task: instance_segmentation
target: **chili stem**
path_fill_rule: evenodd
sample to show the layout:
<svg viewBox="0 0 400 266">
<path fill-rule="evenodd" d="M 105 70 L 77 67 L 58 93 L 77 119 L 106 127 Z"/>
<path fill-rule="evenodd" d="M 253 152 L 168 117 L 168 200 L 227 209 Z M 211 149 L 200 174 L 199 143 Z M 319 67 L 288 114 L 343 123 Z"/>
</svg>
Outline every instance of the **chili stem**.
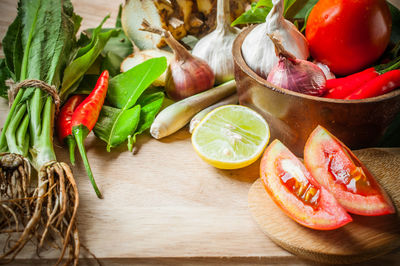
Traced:
<svg viewBox="0 0 400 266">
<path fill-rule="evenodd" d="M 76 141 L 77 146 L 84 164 L 88 176 L 98 198 L 102 199 L 103 197 L 99 189 L 98 188 L 93 175 L 87 156 L 83 142 L 89 131 L 85 126 L 81 125 L 73 127 L 72 131 Z"/>
<path fill-rule="evenodd" d="M 76 142 L 73 136 L 67 136 L 65 140 L 65 141 L 67 145 L 69 150 L 70 160 L 71 163 L 74 167 L 75 163 L 75 152 Z"/>
</svg>

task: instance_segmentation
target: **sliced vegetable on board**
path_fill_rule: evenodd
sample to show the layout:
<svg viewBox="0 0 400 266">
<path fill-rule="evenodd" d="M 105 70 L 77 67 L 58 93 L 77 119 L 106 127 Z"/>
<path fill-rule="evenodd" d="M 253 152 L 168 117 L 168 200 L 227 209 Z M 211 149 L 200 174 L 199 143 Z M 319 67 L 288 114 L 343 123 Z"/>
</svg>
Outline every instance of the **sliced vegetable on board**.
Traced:
<svg viewBox="0 0 400 266">
<path fill-rule="evenodd" d="M 211 89 L 187 98 L 172 104 L 159 113 L 152 124 L 150 130 L 152 137 L 159 139 L 170 135 L 182 128 L 191 120 L 193 116 L 205 108 L 236 92 L 236 82 L 232 80 Z"/>
<path fill-rule="evenodd" d="M 312 175 L 298 158 L 278 140 L 274 140 L 267 148 L 262 158 L 260 166 L 260 174 L 266 190 L 273 201 L 292 219 L 300 224 L 313 229 L 322 230 L 332 230 L 343 226 L 352 221 L 352 219 L 329 191 L 322 186 L 315 180 L 316 176 Z"/>
<path fill-rule="evenodd" d="M 344 144 L 322 127 L 318 126 L 311 134 L 305 145 L 304 154 L 304 161 L 307 168 L 319 183 L 331 192 L 342 206 L 348 211 L 354 214 L 372 216 L 394 213 L 395 211 L 393 204 L 388 196 L 368 170 Z"/>
<path fill-rule="evenodd" d="M 206 61 L 195 56 L 194 56 L 167 31 L 160 28 L 153 28 L 145 19 L 142 24 L 143 29 L 142 30 L 154 33 L 163 37 L 169 46 L 173 50 L 174 55 L 169 64 L 166 76 L 166 80 L 165 89 L 169 97 L 175 100 L 180 100 L 201 92 L 209 89 L 213 87 L 215 79 L 214 73 Z"/>
<path fill-rule="evenodd" d="M 74 112 L 81 102 L 85 99 L 85 95 L 74 95 L 67 100 L 67 101 L 63 106 L 57 118 L 56 127 L 59 139 L 61 143 L 67 144 L 69 150 L 70 158 L 71 165 L 75 165 L 75 158 L 74 154 L 75 152 L 76 142 L 74 137 L 72 133 L 72 117 Z"/>
<path fill-rule="evenodd" d="M 210 112 L 199 124 L 195 129 L 192 135 L 192 144 L 196 152 L 202 159 L 216 168 L 225 169 L 235 169 L 242 168 L 251 164 L 259 158 L 268 143 L 270 135 L 269 126 L 262 116 L 248 107 L 237 105 L 224 105 Z"/>
</svg>

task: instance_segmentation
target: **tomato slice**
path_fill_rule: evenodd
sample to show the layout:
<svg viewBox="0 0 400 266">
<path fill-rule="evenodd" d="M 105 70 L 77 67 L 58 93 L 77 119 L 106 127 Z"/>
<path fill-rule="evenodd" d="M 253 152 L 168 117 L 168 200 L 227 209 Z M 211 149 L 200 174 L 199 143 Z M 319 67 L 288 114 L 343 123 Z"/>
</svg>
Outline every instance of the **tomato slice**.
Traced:
<svg viewBox="0 0 400 266">
<path fill-rule="evenodd" d="M 266 150 L 261 161 L 260 172 L 265 188 L 268 193 L 277 205 L 291 218 L 300 224 L 313 229 L 324 230 L 329 230 L 338 228 L 352 221 L 352 219 L 343 208 L 338 203 L 331 193 L 317 183 L 310 173 L 299 159 L 278 140 L 274 140 Z"/>
<path fill-rule="evenodd" d="M 304 154 L 305 165 L 318 182 L 332 193 L 342 206 L 348 211 L 355 214 L 370 216 L 389 214 L 395 212 L 394 206 L 386 193 L 380 186 L 370 172 L 346 146 L 324 128 L 319 125 L 311 134 L 306 143 Z"/>
</svg>

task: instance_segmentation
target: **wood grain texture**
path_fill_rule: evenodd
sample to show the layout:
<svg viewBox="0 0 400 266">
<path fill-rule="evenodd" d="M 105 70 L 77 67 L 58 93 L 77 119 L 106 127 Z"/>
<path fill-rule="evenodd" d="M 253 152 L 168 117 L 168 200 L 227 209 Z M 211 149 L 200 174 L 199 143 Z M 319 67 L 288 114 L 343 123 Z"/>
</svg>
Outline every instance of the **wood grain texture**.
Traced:
<svg viewBox="0 0 400 266">
<path fill-rule="evenodd" d="M 400 214 L 372 217 L 352 215 L 354 221 L 339 229 L 328 231 L 320 231 L 307 228 L 298 224 L 281 211 L 279 207 L 274 203 L 265 190 L 262 180 L 258 179 L 250 188 L 248 199 L 251 212 L 263 232 L 267 234 L 273 241 L 287 250 L 304 258 L 326 263 L 354 263 L 364 261 L 380 255 L 385 254 L 400 246 Z M 373 174 L 389 194 L 398 210 L 400 206 L 400 149 L 381 150 L 377 149 L 366 149 L 354 152 Z"/>
</svg>

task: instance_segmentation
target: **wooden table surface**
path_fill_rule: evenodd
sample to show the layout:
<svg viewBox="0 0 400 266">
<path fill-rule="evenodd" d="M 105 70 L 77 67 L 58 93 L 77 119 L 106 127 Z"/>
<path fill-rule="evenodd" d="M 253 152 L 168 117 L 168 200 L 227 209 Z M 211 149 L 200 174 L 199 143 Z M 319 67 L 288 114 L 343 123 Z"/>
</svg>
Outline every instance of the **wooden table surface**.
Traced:
<svg viewBox="0 0 400 266">
<path fill-rule="evenodd" d="M 127 152 L 124 145 L 107 153 L 104 144 L 91 134 L 85 143 L 96 180 L 104 195 L 104 200 L 97 200 L 80 160 L 73 170 L 79 187 L 81 202 L 78 215 L 78 224 L 82 243 L 88 247 L 106 265 L 134 264 L 139 265 L 174 265 L 178 264 L 193 265 L 227 264 L 238 265 L 282 264 L 305 265 L 314 264 L 309 261 L 302 260 L 277 246 L 263 233 L 252 219 L 248 209 L 247 194 L 251 185 L 258 177 L 258 162 L 246 168 L 234 171 L 225 171 L 216 169 L 206 164 L 196 155 L 191 146 L 189 133 L 185 129 L 161 141 L 153 140 L 147 135 L 139 138 L 140 151 L 135 156 Z M 75 11 L 84 18 L 82 28 L 96 26 L 109 12 L 112 16 L 105 26 L 113 26 L 119 5 L 123 1 L 89 0 L 74 0 Z M 32 246 L 27 246 L 17 258 L 14 265 L 45 265 L 52 264 L 59 253 L 51 250 L 42 252 L 42 259 L 37 258 Z M 0 40 L 4 37 L 5 31 L 15 16 L 17 0 L 0 0 Z M 400 263 L 400 249 L 380 258 L 369 261 L 370 265 L 394 265 Z M 8 108 L 6 101 L 2 99 L 0 103 L 0 125 L 4 123 Z M 55 148 L 60 161 L 69 161 L 66 153 L 57 142 Z M 94 265 L 93 260 L 83 251 L 81 265 Z"/>
</svg>

